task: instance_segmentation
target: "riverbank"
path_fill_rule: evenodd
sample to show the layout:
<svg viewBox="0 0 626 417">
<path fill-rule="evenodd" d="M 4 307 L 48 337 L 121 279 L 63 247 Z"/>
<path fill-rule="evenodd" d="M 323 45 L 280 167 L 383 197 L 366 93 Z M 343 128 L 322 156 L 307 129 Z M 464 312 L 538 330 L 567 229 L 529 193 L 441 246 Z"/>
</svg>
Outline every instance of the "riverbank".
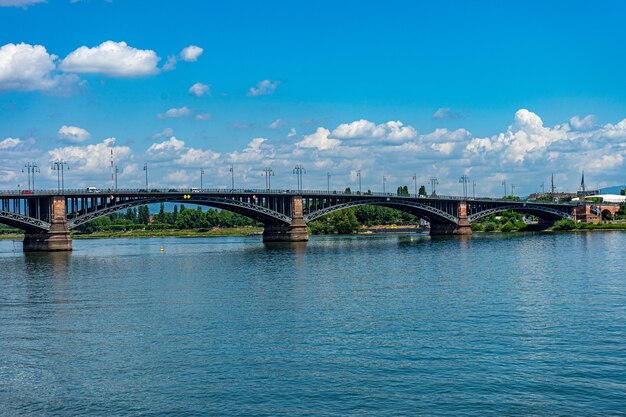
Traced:
<svg viewBox="0 0 626 417">
<path fill-rule="evenodd" d="M 253 227 L 240 227 L 238 228 L 223 228 L 201 229 L 194 229 L 182 230 L 178 229 L 160 230 L 143 230 L 121 231 L 102 231 L 90 233 L 73 233 L 71 238 L 76 239 L 118 238 L 140 238 L 163 237 L 216 237 L 239 236 L 257 235 L 263 232 L 263 228 Z M 24 234 L 1 234 L 0 239 L 18 239 L 20 240 L 24 238 Z"/>
</svg>

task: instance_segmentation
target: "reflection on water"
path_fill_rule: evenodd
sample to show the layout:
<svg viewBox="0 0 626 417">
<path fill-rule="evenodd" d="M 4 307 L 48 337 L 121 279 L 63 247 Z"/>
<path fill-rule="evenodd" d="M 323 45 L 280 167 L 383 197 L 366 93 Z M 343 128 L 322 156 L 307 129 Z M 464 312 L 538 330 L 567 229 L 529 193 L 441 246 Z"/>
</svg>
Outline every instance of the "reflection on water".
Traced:
<svg viewBox="0 0 626 417">
<path fill-rule="evenodd" d="M 430 237 L 422 235 L 312 237 L 310 241 L 296 244 L 264 244 L 257 237 L 192 239 L 163 238 L 74 241 L 74 253 L 25 254 L 14 251 L 12 242 L 0 241 L 0 402 L 3 415 L 99 415 L 126 414 L 269 415 L 454 415 L 491 413 L 497 415 L 607 415 L 623 413 L 626 394 L 626 309 L 626 280 L 623 266 L 626 244 L 625 233 L 553 234 L 526 235 L 478 234 L 471 237 Z"/>
</svg>

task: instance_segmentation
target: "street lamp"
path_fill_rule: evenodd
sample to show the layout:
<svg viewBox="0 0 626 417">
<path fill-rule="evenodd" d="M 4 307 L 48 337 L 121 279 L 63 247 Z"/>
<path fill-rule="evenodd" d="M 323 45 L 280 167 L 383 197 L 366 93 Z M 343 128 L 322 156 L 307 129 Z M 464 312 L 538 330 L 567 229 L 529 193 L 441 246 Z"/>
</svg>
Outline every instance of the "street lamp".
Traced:
<svg viewBox="0 0 626 417">
<path fill-rule="evenodd" d="M 231 164 L 231 167 L 230 165 L 229 170 L 231 174 L 231 190 L 234 191 L 234 165 Z"/>
<path fill-rule="evenodd" d="M 414 174 L 412 178 L 414 181 L 414 187 L 415 193 L 415 197 L 417 197 L 417 174 Z"/>
<path fill-rule="evenodd" d="M 507 197 L 507 193 L 506 180 L 503 180 L 501 184 L 503 185 L 504 189 L 504 195 L 505 199 Z"/>
<path fill-rule="evenodd" d="M 53 162 L 51 169 L 57 171 L 58 188 L 58 192 L 60 193 L 65 190 L 64 189 L 64 171 L 65 169 L 69 170 L 69 166 L 66 161 L 65 161 L 61 159 L 58 159 Z"/>
<path fill-rule="evenodd" d="M 463 185 L 463 195 L 464 199 L 467 199 L 467 184 L 469 181 L 469 177 L 466 175 L 462 175 L 459 181 L 459 183 L 462 183 Z"/>
<path fill-rule="evenodd" d="M 203 176 L 205 172 L 203 168 L 200 168 L 200 186 L 201 192 L 203 189 Z"/>
<path fill-rule="evenodd" d="M 359 195 L 361 195 L 361 170 L 357 170 L 357 173 L 356 174 L 358 178 L 359 182 Z"/>
<path fill-rule="evenodd" d="M 296 174 L 298 181 L 298 189 L 301 193 L 303 188 L 302 175 L 307 172 L 306 171 L 304 167 L 300 164 L 297 164 L 294 168 L 293 173 Z"/>
<path fill-rule="evenodd" d="M 115 167 L 114 171 L 115 175 L 115 178 L 114 176 L 115 182 L 115 191 L 119 190 L 118 189 L 118 173 L 120 172 L 116 164 Z"/>
<path fill-rule="evenodd" d="M 387 178 L 384 174 L 382 178 L 383 182 L 383 194 L 387 193 L 386 192 L 386 182 Z"/>
<path fill-rule="evenodd" d="M 327 173 L 327 193 L 330 194 L 330 181 L 331 175 L 328 171 Z"/>
<path fill-rule="evenodd" d="M 516 187 L 514 184 L 511 184 L 511 196 L 514 196 L 515 195 L 514 191 Z"/>
<path fill-rule="evenodd" d="M 475 189 L 476 187 L 476 183 L 477 182 L 473 181 L 473 199 L 476 199 Z"/>
<path fill-rule="evenodd" d="M 437 178 L 435 177 L 431 177 L 429 181 L 430 181 L 431 187 L 431 197 L 436 197 L 436 185 L 440 184 L 439 183 Z"/>
<path fill-rule="evenodd" d="M 144 164 L 143 170 L 145 171 L 145 191 L 148 192 L 148 165 L 149 164 L 145 163 Z"/>
<path fill-rule="evenodd" d="M 271 167 L 267 167 L 263 169 L 263 171 L 262 175 L 265 176 L 266 186 L 266 190 L 269 191 L 270 191 L 271 187 L 271 181 L 270 177 L 273 176 L 274 176 L 274 172 Z"/>
<path fill-rule="evenodd" d="M 35 172 L 39 173 L 40 171 L 39 167 L 38 166 L 35 162 L 27 162 L 24 166 L 24 168 L 26 168 L 28 176 L 28 188 L 29 192 L 30 190 L 34 191 L 35 189 Z M 32 189 L 31 186 L 31 173 L 32 175 Z M 22 169 L 22 172 L 24 172 L 24 169 Z"/>
</svg>

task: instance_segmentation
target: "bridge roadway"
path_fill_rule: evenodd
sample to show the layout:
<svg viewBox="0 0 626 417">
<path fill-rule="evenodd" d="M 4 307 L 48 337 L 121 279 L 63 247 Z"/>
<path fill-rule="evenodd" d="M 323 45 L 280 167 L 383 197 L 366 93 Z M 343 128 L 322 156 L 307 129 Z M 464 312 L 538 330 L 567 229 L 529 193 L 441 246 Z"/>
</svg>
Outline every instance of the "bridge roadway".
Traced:
<svg viewBox="0 0 626 417">
<path fill-rule="evenodd" d="M 389 193 L 348 193 L 337 191 L 304 190 L 202 189 L 157 189 L 143 190 L 123 189 L 92 192 L 85 190 L 68 189 L 61 192 L 54 190 L 44 190 L 31 192 L 0 191 L 0 223 L 25 230 L 24 251 L 40 251 L 71 250 L 71 239 L 70 232 L 73 228 L 102 216 L 137 206 L 166 202 L 195 204 L 227 210 L 252 218 L 264 224 L 263 240 L 269 242 L 308 241 L 307 223 L 337 210 L 364 205 L 378 205 L 403 211 L 429 221 L 431 235 L 460 234 L 471 234 L 471 223 L 485 216 L 506 210 L 510 210 L 535 215 L 546 227 L 561 218 L 573 218 L 576 209 L 581 203 L 547 203 L 481 198 L 474 199 L 450 196 L 423 197 L 412 195 L 405 196 Z"/>
</svg>

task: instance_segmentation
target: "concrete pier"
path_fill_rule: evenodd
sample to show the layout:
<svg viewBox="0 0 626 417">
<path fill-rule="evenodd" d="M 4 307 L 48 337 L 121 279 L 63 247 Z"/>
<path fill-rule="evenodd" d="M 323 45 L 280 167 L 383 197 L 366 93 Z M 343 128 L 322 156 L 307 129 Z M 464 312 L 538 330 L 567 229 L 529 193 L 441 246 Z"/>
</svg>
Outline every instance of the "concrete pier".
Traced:
<svg viewBox="0 0 626 417">
<path fill-rule="evenodd" d="M 62 196 L 54 196 L 50 198 L 51 228 L 47 231 L 30 232 L 26 231 L 23 243 L 23 252 L 29 252 L 72 251 L 72 240 L 67 226 L 67 222 L 65 198 Z"/>
<path fill-rule="evenodd" d="M 302 197 L 300 196 L 293 196 L 292 201 L 291 224 L 265 224 L 263 235 L 263 242 L 299 242 L 308 241 L 309 238 L 306 224 L 304 220 L 303 212 Z"/>
</svg>

